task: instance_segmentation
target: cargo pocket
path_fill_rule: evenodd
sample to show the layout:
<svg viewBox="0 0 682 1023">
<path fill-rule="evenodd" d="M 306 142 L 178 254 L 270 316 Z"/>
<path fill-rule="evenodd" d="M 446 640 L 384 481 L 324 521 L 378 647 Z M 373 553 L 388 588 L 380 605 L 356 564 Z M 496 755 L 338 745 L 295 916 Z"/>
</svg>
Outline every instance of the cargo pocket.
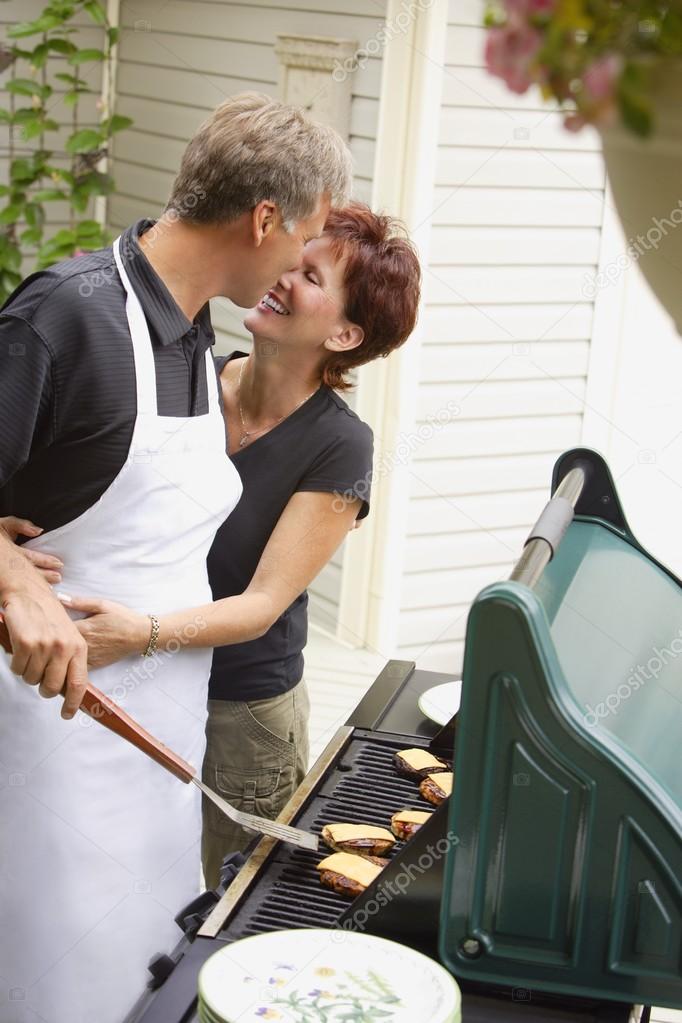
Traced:
<svg viewBox="0 0 682 1023">
<path fill-rule="evenodd" d="M 268 816 L 262 807 L 266 807 L 275 799 L 279 786 L 281 772 L 279 768 L 260 770 L 256 768 L 245 771 L 235 767 L 224 767 L 216 766 L 210 773 L 214 777 L 206 783 L 213 786 L 215 791 L 238 809 L 245 812 Z M 210 829 L 217 834 L 229 838 L 237 835 L 243 837 L 245 833 L 241 827 L 233 822 L 214 804 L 204 796 L 204 809 Z"/>
</svg>

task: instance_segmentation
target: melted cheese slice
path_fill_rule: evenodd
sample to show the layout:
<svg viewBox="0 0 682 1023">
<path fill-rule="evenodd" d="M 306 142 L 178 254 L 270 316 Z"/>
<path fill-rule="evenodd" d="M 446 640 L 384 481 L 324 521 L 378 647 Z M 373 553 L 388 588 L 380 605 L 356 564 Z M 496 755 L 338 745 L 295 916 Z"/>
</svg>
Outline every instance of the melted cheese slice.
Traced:
<svg viewBox="0 0 682 1023">
<path fill-rule="evenodd" d="M 444 772 L 440 773 L 430 774 L 426 776 L 447 795 L 445 796 L 450 796 L 452 792 L 453 782 L 453 775 L 448 772 Z"/>
<path fill-rule="evenodd" d="M 422 770 L 426 768 L 431 768 L 442 765 L 444 763 L 427 750 L 415 748 L 399 751 L 398 755 L 411 767 L 415 770 Z"/>
<path fill-rule="evenodd" d="M 377 839 L 388 840 L 393 844 L 395 840 L 389 831 L 383 828 L 379 827 L 346 823 L 340 823 L 327 825 L 326 830 L 332 840 L 336 843 L 352 840 L 361 839 Z"/>
<path fill-rule="evenodd" d="M 397 822 L 417 824 L 424 824 L 432 815 L 429 811 L 422 811 L 404 810 L 393 815 L 392 820 L 393 822 Z"/>
<path fill-rule="evenodd" d="M 346 853 L 335 853 L 318 863 L 317 868 L 320 871 L 330 870 L 360 884 L 365 887 L 369 886 L 381 872 L 381 867 L 362 857 Z"/>
</svg>

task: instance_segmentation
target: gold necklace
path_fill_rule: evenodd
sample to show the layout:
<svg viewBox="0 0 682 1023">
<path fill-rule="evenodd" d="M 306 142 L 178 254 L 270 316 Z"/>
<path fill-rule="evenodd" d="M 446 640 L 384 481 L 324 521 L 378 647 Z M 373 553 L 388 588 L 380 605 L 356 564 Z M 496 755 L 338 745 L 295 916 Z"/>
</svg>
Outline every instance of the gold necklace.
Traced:
<svg viewBox="0 0 682 1023">
<path fill-rule="evenodd" d="M 297 403 L 291 411 L 274 422 L 256 430 L 247 430 L 241 400 L 241 386 L 244 367 L 249 358 L 247 356 L 241 363 L 238 380 L 237 393 L 239 413 L 241 422 L 241 436 L 239 442 L 239 448 L 244 447 L 248 441 L 249 437 L 262 433 L 266 430 L 274 428 L 278 425 L 286 418 L 291 415 L 308 400 L 316 391 L 312 392 Z"/>
</svg>

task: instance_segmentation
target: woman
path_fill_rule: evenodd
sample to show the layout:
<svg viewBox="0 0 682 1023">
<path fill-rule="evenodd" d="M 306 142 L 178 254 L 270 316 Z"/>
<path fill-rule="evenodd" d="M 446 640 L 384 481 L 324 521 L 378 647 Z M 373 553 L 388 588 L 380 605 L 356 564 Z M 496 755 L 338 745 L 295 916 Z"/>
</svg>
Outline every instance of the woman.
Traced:
<svg viewBox="0 0 682 1023">
<path fill-rule="evenodd" d="M 303 651 L 307 634 L 307 586 L 323 568 L 356 520 L 367 515 L 373 435 L 336 392 L 349 388 L 348 371 L 396 349 L 413 330 L 419 299 L 420 271 L 411 243 L 395 234 L 395 222 L 358 203 L 330 213 L 323 236 L 306 244 L 302 265 L 284 275 L 243 322 L 253 335 L 253 352 L 218 360 L 229 452 L 242 479 L 244 496 L 218 533 L 209 556 L 209 571 L 214 603 L 151 619 L 112 602 L 69 595 L 69 607 L 92 615 L 78 624 L 89 645 L 89 664 L 99 667 L 148 648 L 151 636 L 160 651 L 183 645 L 214 647 L 203 779 L 241 809 L 276 817 L 307 770 L 308 703 L 303 676 Z M 217 885 L 222 856 L 249 843 L 250 837 L 208 804 L 204 806 L 203 861 L 207 885 Z"/>
</svg>

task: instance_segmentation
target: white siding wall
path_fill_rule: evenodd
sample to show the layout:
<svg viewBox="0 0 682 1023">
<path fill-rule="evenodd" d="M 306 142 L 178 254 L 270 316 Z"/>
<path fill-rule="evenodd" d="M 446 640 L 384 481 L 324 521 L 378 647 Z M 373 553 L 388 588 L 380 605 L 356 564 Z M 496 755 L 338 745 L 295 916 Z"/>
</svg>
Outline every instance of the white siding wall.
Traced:
<svg viewBox="0 0 682 1023">
<path fill-rule="evenodd" d="M 117 81 L 117 112 L 135 119 L 134 127 L 117 137 L 113 170 L 118 189 L 108 205 L 111 227 L 122 228 L 139 217 L 158 215 L 165 204 L 187 140 L 210 111 L 229 95 L 245 90 L 258 90 L 277 96 L 278 60 L 273 48 L 277 34 L 302 34 L 351 39 L 361 46 L 374 37 L 383 24 L 384 0 L 367 3 L 363 0 L 250 0 L 246 3 L 191 0 L 136 0 L 135 5 L 121 4 L 121 35 Z M 368 202 L 371 193 L 381 71 L 380 55 L 369 58 L 353 77 L 350 145 L 355 161 L 354 195 Z M 341 549 L 311 587 L 311 619 L 333 631 L 336 625 L 343 553 Z M 212 301 L 212 317 L 217 336 L 217 350 L 226 352 L 249 346 L 240 311 L 225 299 Z"/>
<path fill-rule="evenodd" d="M 118 189 L 110 202 L 110 223 L 120 229 L 141 216 L 158 216 L 166 201 L 186 143 L 203 119 L 225 98 L 240 91 L 255 90 L 277 95 L 278 63 L 274 48 L 276 34 L 293 33 L 350 38 L 362 43 L 373 36 L 381 25 L 381 4 L 372 4 L 370 11 L 361 0 L 298 0 L 292 5 L 281 0 L 251 0 L 247 3 L 176 0 L 161 4 L 156 0 L 136 0 L 134 11 L 128 3 L 121 6 L 121 35 L 117 81 L 117 112 L 135 119 L 134 127 L 116 139 L 114 170 Z M 364 199 L 370 195 L 378 108 L 381 59 L 373 58 L 354 77 L 350 144 L 356 163 L 355 194 Z M 248 337 L 241 324 L 242 313 L 225 300 L 212 302 L 212 313 L 220 350 L 228 351 Z"/>
<path fill-rule="evenodd" d="M 558 452 L 580 442 L 593 310 L 581 293 L 583 275 L 598 264 L 603 207 L 604 174 L 596 133 L 573 135 L 563 130 L 558 112 L 543 106 L 536 92 L 517 98 L 487 73 L 483 65 L 483 3 L 478 0 L 451 0 L 435 182 L 430 259 L 425 275 L 424 341 L 421 349 L 417 428 L 453 400 L 459 408 L 452 421 L 423 442 L 414 439 L 409 516 L 399 622 L 398 656 L 416 658 L 422 668 L 454 670 L 460 667 L 467 610 L 480 588 L 506 575 L 526 533 L 547 498 L 551 468 Z"/>
<path fill-rule="evenodd" d="M 67 166 L 71 159 L 62 157 L 65 142 L 71 132 L 73 108 L 65 106 L 61 98 L 67 90 L 66 84 L 54 79 L 54 72 L 67 71 L 71 73 L 74 69 L 68 66 L 64 57 L 55 54 L 47 62 L 48 80 L 55 90 L 48 103 L 49 116 L 60 125 L 60 131 L 45 133 L 45 148 L 55 153 L 54 164 Z M 7 38 L 7 29 L 13 25 L 36 18 L 46 5 L 42 0 L 9 0 L 0 4 L 0 37 L 11 45 L 14 41 L 23 49 L 33 48 L 39 41 L 38 35 L 15 41 Z M 102 62 L 93 62 L 82 66 L 81 75 L 94 92 L 80 99 L 78 108 L 79 128 L 95 127 L 99 119 L 95 104 L 101 98 Z M 103 29 L 95 24 L 85 13 L 69 24 L 79 30 L 74 38 L 80 49 L 101 48 L 104 44 Z M 65 202 L 49 202 L 44 204 L 46 215 L 45 241 L 61 228 L 69 226 L 70 207 Z M 9 164 L 9 131 L 5 124 L 0 129 L 0 183 L 8 184 Z M 19 127 L 15 131 L 14 158 L 25 155 L 39 147 L 39 139 L 22 142 Z M 4 88 L 11 75 L 11 69 L 7 69 L 0 77 L 0 105 L 9 108 L 9 95 Z M 26 275 L 33 270 L 35 262 L 32 249 L 24 261 L 22 270 Z M 17 66 L 17 77 L 31 77 L 27 62 L 21 61 Z M 16 96 L 16 107 L 27 106 L 30 101 L 28 97 Z M 80 219 L 93 216 L 93 203 L 86 212 L 78 215 Z M 3 197 L 1 206 L 7 202 Z"/>
</svg>

